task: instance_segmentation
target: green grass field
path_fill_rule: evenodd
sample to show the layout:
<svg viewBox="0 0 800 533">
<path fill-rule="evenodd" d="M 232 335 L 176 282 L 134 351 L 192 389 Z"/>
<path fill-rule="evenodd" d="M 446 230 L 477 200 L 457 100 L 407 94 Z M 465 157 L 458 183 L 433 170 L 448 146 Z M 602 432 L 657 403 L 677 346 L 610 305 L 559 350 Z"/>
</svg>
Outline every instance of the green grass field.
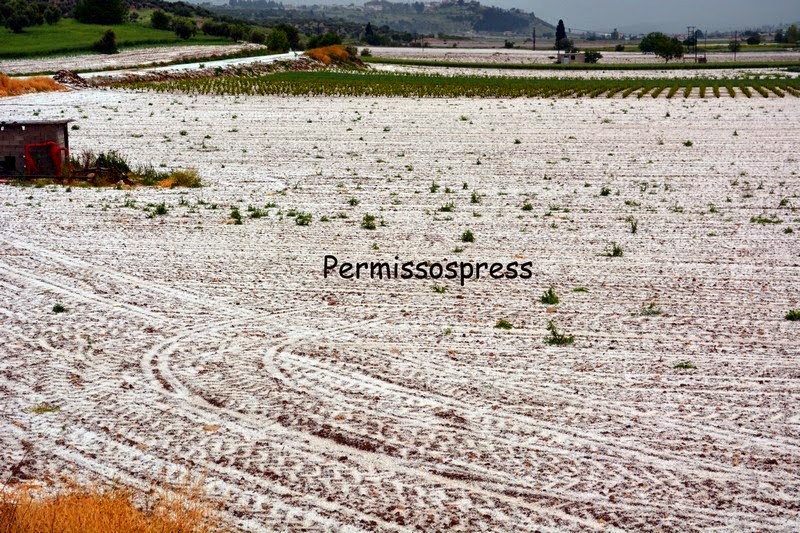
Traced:
<svg viewBox="0 0 800 533">
<path fill-rule="evenodd" d="M 110 26 L 81 24 L 72 19 L 62 19 L 58 24 L 29 27 L 22 34 L 14 34 L 6 28 L 0 28 L 0 58 L 17 58 L 73 54 L 90 51 L 93 43 L 99 39 L 106 29 L 110 28 L 114 30 L 119 48 L 140 47 L 154 45 L 217 44 L 231 42 L 224 38 L 204 35 L 200 33 L 188 40 L 181 40 L 171 31 L 160 30 L 138 23 L 127 23 L 122 25 Z"/>
</svg>

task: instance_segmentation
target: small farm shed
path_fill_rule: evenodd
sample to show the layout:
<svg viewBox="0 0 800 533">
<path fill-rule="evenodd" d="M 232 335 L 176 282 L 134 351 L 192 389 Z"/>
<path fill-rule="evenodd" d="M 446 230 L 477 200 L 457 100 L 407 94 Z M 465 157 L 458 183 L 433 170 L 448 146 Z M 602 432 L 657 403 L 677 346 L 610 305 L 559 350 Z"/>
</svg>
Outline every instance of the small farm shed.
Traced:
<svg viewBox="0 0 800 533">
<path fill-rule="evenodd" d="M 584 52 L 580 52 L 570 53 L 566 52 L 558 55 L 557 64 L 583 63 L 587 62 L 586 61 L 586 57 Z"/>
<path fill-rule="evenodd" d="M 69 158 L 68 124 L 72 120 L 8 120 L 0 119 L 0 177 L 18 177 L 22 176 L 41 177 L 53 177 L 62 175 L 62 171 Z"/>
</svg>

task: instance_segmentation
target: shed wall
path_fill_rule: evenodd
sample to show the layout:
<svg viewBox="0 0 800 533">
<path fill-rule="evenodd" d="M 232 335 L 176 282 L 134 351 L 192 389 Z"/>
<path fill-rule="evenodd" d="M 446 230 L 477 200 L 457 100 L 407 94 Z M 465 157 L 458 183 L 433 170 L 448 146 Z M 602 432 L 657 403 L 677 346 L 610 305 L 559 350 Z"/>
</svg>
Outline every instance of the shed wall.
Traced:
<svg viewBox="0 0 800 533">
<path fill-rule="evenodd" d="M 20 125 L 16 124 L 0 125 L 0 166 L 7 156 L 15 157 L 15 166 L 13 173 L 25 173 L 25 145 L 34 144 L 52 141 L 63 147 L 67 147 L 67 124 L 43 124 L 39 125 L 33 124 Z M 5 169 L 8 174 L 10 169 Z"/>
</svg>

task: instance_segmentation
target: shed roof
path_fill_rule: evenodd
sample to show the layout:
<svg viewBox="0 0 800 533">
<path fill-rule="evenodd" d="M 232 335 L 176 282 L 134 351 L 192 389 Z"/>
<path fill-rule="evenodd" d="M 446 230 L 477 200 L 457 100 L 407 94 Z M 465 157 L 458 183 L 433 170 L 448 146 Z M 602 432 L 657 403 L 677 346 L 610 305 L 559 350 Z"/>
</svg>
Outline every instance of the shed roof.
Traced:
<svg viewBox="0 0 800 533">
<path fill-rule="evenodd" d="M 18 120 L 14 119 L 8 119 L 4 120 L 0 120 L 0 125 L 4 126 L 9 125 L 23 125 L 27 126 L 32 125 L 64 125 L 74 121 L 74 119 L 49 119 L 38 120 L 22 119 Z"/>
</svg>

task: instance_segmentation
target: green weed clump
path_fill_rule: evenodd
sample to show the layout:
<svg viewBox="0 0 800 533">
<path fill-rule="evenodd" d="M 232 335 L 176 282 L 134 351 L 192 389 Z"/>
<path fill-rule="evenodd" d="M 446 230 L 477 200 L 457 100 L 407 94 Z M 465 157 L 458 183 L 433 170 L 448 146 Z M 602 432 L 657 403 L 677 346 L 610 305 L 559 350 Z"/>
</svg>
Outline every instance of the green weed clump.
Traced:
<svg viewBox="0 0 800 533">
<path fill-rule="evenodd" d="M 242 216 L 238 208 L 239 207 L 232 207 L 231 210 L 230 215 L 230 219 L 232 219 L 233 220 L 235 225 L 241 225 L 242 223 Z"/>
<path fill-rule="evenodd" d="M 559 298 L 555 292 L 554 287 L 551 286 L 540 298 L 541 304 L 552 305 L 557 305 L 559 302 Z"/>
<path fill-rule="evenodd" d="M 574 343 L 574 335 L 569 335 L 563 334 L 558 331 L 556 326 L 553 320 L 549 320 L 548 323 L 547 329 L 549 333 L 549 336 L 545 338 L 545 342 L 550 345 L 554 345 L 558 346 L 569 345 Z"/>
<path fill-rule="evenodd" d="M 792 321 L 796 321 L 800 320 L 800 309 L 794 309 L 789 311 L 785 317 L 786 320 Z"/>
<path fill-rule="evenodd" d="M 361 227 L 367 230 L 376 230 L 376 216 L 368 214 L 364 214 L 362 218 Z"/>
<path fill-rule="evenodd" d="M 505 319 L 501 319 L 496 322 L 494 328 L 498 329 L 509 330 L 513 329 L 513 324 L 509 321 Z"/>
<path fill-rule="evenodd" d="M 661 308 L 657 306 L 656 302 L 651 302 L 646 306 L 642 307 L 639 312 L 639 315 L 644 316 L 660 316 L 663 312 Z"/>
<path fill-rule="evenodd" d="M 623 255 L 623 251 L 622 247 L 618 244 L 616 243 L 612 243 L 612 245 L 611 249 L 606 255 L 609 257 L 622 257 Z"/>
<path fill-rule="evenodd" d="M 472 243 L 475 241 L 475 237 L 473 233 L 469 228 L 468 230 L 467 230 L 463 233 L 461 237 L 461 241 L 467 243 Z"/>
<path fill-rule="evenodd" d="M 56 412 L 60 411 L 60 406 L 55 404 L 47 403 L 41 403 L 31 408 L 31 412 L 35 414 L 44 414 L 49 413 Z"/>
<path fill-rule="evenodd" d="M 766 215 L 760 215 L 751 217 L 750 222 L 762 225 L 775 224 L 780 224 L 784 221 L 778 218 L 776 214 L 772 214 L 768 216 Z"/>
</svg>

